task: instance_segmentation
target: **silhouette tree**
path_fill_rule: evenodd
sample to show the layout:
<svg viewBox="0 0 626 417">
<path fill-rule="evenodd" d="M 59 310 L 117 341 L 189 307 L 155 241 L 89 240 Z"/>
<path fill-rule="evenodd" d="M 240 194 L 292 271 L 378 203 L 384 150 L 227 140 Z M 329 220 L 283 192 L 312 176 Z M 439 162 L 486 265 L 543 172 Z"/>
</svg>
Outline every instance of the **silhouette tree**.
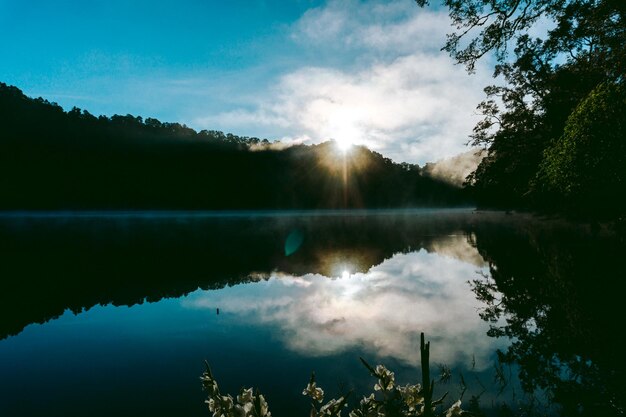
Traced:
<svg viewBox="0 0 626 417">
<path fill-rule="evenodd" d="M 544 157 L 532 187 L 547 198 L 551 198 L 560 203 L 565 202 L 570 210 L 603 211 L 611 211 L 621 206 L 621 196 L 626 195 L 626 141 L 623 134 L 626 130 L 626 90 L 623 84 L 608 84 L 604 83 L 595 88 L 574 110 L 566 123 L 563 135 L 549 145 L 544 153 Z"/>
<path fill-rule="evenodd" d="M 626 59 L 626 4 L 619 0 L 472 0 L 463 2 L 444 0 L 456 30 L 450 34 L 443 48 L 460 64 L 465 65 L 469 72 L 474 71 L 478 60 L 492 52 L 496 59 L 494 76 L 504 80 L 503 85 L 485 87 L 487 98 L 477 108 L 485 118 L 477 124 L 471 136 L 472 143 L 489 149 L 488 155 L 468 180 L 482 204 L 490 205 L 559 208 L 564 203 L 565 193 L 552 194 L 543 192 L 550 187 L 533 187 L 533 183 L 542 184 L 548 166 L 554 167 L 555 151 L 546 151 L 573 127 L 567 127 L 569 116 L 603 83 L 619 93 L 624 82 L 624 63 Z M 603 136 L 603 141 L 616 141 L 625 136 L 624 125 L 611 118 L 600 117 L 586 125 L 596 131 L 595 138 L 612 131 L 615 135 Z M 561 181 L 581 175 L 598 177 L 599 172 L 591 169 L 594 164 L 561 164 L 559 169 L 576 170 L 561 174 Z M 580 200 L 603 199 L 611 202 L 610 213 L 620 211 L 609 196 L 621 191 L 605 187 L 603 193 L 587 194 L 587 190 L 579 188 Z M 609 169 L 602 169 L 602 178 L 614 184 L 611 178 L 621 175 Z M 599 160 L 609 160 L 608 152 L 620 145 L 599 146 L 604 155 Z M 531 36 L 528 31 L 539 25 L 541 36 Z M 582 214 L 595 216 L 591 204 Z M 420 6 L 426 5 L 428 0 L 416 0 Z M 559 152 L 569 152 L 570 148 L 561 146 Z M 536 182 L 540 167 L 544 167 Z"/>
</svg>

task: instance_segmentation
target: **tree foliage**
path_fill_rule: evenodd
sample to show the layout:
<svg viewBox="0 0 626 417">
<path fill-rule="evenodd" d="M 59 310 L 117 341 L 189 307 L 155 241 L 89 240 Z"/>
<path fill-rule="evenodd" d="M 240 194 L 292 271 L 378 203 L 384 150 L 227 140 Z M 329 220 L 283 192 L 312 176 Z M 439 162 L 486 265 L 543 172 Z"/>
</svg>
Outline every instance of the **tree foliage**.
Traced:
<svg viewBox="0 0 626 417">
<path fill-rule="evenodd" d="M 562 200 L 570 205 L 587 206 L 591 209 L 604 209 L 618 206 L 626 190 L 626 139 L 623 134 L 626 130 L 626 91 L 623 85 L 611 84 L 600 84 L 574 109 L 565 126 L 563 135 L 548 146 L 546 150 L 536 178 L 533 184 L 533 188 L 556 199 Z"/>
<path fill-rule="evenodd" d="M 556 207 L 562 204 L 568 192 L 553 193 L 558 170 L 560 189 L 578 193 L 581 200 L 591 197 L 586 188 L 567 183 L 581 177 L 595 177 L 593 181 L 617 183 L 616 163 L 609 161 L 608 153 L 621 147 L 607 144 L 618 140 L 626 134 L 617 114 L 610 117 L 592 109 L 597 103 L 600 86 L 610 86 L 616 93 L 607 98 L 623 106 L 615 96 L 623 89 L 626 54 L 626 2 L 619 0 L 444 0 L 455 28 L 442 49 L 472 72 L 482 57 L 492 53 L 496 60 L 494 75 L 502 84 L 485 87 L 486 99 L 478 105 L 478 111 L 485 117 L 475 126 L 470 143 L 490 149 L 488 155 L 468 179 L 483 204 L 505 206 Z M 595 163 L 568 163 L 569 152 L 577 149 L 577 160 L 584 159 L 589 148 L 573 146 L 575 123 L 586 125 L 586 137 L 597 137 L 594 143 L 608 143 L 593 149 L 602 167 Z M 604 199 L 616 191 L 604 187 L 603 193 L 595 193 L 593 197 Z M 427 0 L 416 0 L 420 6 L 427 4 Z"/>
</svg>

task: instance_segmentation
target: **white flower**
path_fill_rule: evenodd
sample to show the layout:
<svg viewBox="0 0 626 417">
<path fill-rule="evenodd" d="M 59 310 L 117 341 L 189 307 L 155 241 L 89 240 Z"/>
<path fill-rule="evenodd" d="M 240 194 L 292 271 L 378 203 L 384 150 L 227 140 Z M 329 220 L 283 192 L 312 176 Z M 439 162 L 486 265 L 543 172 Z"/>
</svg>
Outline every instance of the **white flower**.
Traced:
<svg viewBox="0 0 626 417">
<path fill-rule="evenodd" d="M 205 401 L 205 402 L 208 406 L 210 412 L 214 412 L 216 407 L 216 403 L 214 399 L 211 398 Z"/>
<path fill-rule="evenodd" d="M 260 417 L 271 417 L 271 412 L 269 412 L 268 404 L 267 403 L 264 397 L 264 396 L 259 394 L 258 399 L 259 399 L 260 407 Z"/>
<path fill-rule="evenodd" d="M 207 375 L 203 375 L 201 378 L 202 384 L 204 389 L 211 395 L 217 392 L 218 390 L 218 386 L 216 381 Z"/>
<path fill-rule="evenodd" d="M 253 399 L 253 390 L 254 389 L 251 388 L 247 389 L 242 389 L 241 393 L 237 396 L 237 400 L 239 404 L 244 405 L 249 404 L 247 403 L 252 403 Z"/>
<path fill-rule="evenodd" d="M 332 415 L 333 407 L 334 407 L 340 403 L 343 399 L 343 397 L 342 397 L 338 399 L 332 399 L 326 404 L 320 408 L 319 413 L 321 415 Z M 341 410 L 337 410 L 337 416 L 340 416 L 341 412 Z"/>
<path fill-rule="evenodd" d="M 417 406 L 423 404 L 424 400 L 423 396 L 421 392 L 421 384 L 411 385 L 407 384 L 407 385 L 403 387 L 399 385 L 398 390 L 400 392 L 405 403 L 409 407 L 409 411 L 413 411 L 416 410 Z"/>
<path fill-rule="evenodd" d="M 360 402 L 361 405 L 369 405 L 373 403 L 375 399 L 375 397 L 373 393 L 368 397 L 365 397 L 364 395 L 363 399 Z"/>
<path fill-rule="evenodd" d="M 231 409 L 233 407 L 234 403 L 233 398 L 229 395 L 225 396 L 222 396 L 222 406 L 227 409 Z"/>
<path fill-rule="evenodd" d="M 314 400 L 315 400 L 321 403 L 323 401 L 324 393 L 323 389 L 318 387 L 316 387 L 316 383 L 314 382 L 310 382 L 305 389 L 304 389 L 302 394 L 308 396 Z"/>
<path fill-rule="evenodd" d="M 446 417 L 458 417 L 462 415 L 461 404 L 461 400 L 459 400 L 453 404 L 447 411 L 446 413 Z"/>
<path fill-rule="evenodd" d="M 234 405 L 233 398 L 229 395 L 227 396 L 217 396 L 209 399 L 204 402 L 208 404 L 209 411 L 213 412 L 213 417 L 230 416 Z"/>
<path fill-rule="evenodd" d="M 394 373 L 385 368 L 383 365 L 377 365 L 375 372 L 379 379 L 377 385 L 376 383 L 373 389 L 377 391 L 381 390 L 385 391 L 393 388 L 395 380 L 395 376 Z"/>
</svg>

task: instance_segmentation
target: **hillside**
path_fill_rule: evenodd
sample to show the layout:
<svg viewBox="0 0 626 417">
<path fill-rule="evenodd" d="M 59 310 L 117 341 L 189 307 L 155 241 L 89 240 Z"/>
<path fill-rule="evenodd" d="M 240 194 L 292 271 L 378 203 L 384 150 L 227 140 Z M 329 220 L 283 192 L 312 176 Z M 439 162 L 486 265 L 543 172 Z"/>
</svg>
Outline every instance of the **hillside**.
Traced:
<svg viewBox="0 0 626 417">
<path fill-rule="evenodd" d="M 199 132 L 177 123 L 163 123 L 155 119 L 130 116 L 97 117 L 77 108 L 65 112 L 60 106 L 43 99 L 26 97 L 18 88 L 0 84 L 0 210 L 161 209 L 301 209 L 401 207 L 468 204 L 468 199 L 462 190 L 420 174 L 419 166 L 396 163 L 363 147 L 354 147 L 344 156 L 331 141 L 316 145 L 300 145 L 282 148 L 271 145 L 269 141 L 204 130 Z"/>
</svg>

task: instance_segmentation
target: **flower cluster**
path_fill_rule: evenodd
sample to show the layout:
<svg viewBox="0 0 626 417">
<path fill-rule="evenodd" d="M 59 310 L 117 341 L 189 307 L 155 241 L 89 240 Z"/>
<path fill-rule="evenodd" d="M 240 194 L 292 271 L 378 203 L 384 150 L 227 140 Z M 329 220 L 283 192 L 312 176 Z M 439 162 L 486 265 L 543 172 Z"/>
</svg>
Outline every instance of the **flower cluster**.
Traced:
<svg viewBox="0 0 626 417">
<path fill-rule="evenodd" d="M 321 403 L 323 400 L 324 396 L 324 392 L 322 388 L 316 387 L 316 383 L 313 379 L 313 381 L 311 381 L 303 391 L 302 394 L 308 396 L 313 400 Z"/>
<path fill-rule="evenodd" d="M 342 409 L 347 406 L 346 401 L 347 397 L 340 397 L 337 399 L 332 399 L 330 400 L 318 410 L 316 414 L 311 413 L 311 415 L 316 415 L 316 417 L 320 417 L 333 416 L 340 417 Z M 316 410 L 313 408 L 314 412 Z"/>
<path fill-rule="evenodd" d="M 379 365 L 374 368 L 361 358 L 363 365 L 370 371 L 371 375 L 377 378 L 377 382 L 374 386 L 374 392 L 380 392 L 381 398 L 377 399 L 374 393 L 367 397 L 363 397 L 357 408 L 351 411 L 349 417 L 377 417 L 390 415 L 413 416 L 420 416 L 424 415 L 424 395 L 421 384 L 400 386 L 395 384 L 395 374 L 382 365 Z"/>
<path fill-rule="evenodd" d="M 394 373 L 385 368 L 383 365 L 377 365 L 375 369 L 375 374 L 378 378 L 378 383 L 374 387 L 374 391 L 389 391 L 393 389 L 395 381 L 395 377 Z"/>
<path fill-rule="evenodd" d="M 257 392 L 255 394 L 252 388 L 247 389 L 243 388 L 235 401 L 231 395 L 221 395 L 217 382 L 213 376 L 207 363 L 206 370 L 200 378 L 204 389 L 207 393 L 207 400 L 204 401 L 208 406 L 209 411 L 212 413 L 212 417 L 271 417 L 271 413 L 268 408 L 268 404 L 263 396 Z"/>
<path fill-rule="evenodd" d="M 408 384 L 403 387 L 398 385 L 398 391 L 407 407 L 409 412 L 413 412 L 419 410 L 423 406 L 424 402 L 424 398 L 422 388 L 420 384 L 412 385 Z"/>
<path fill-rule="evenodd" d="M 360 359 L 377 381 L 374 387 L 375 392 L 361 399 L 356 407 L 349 412 L 349 417 L 380 417 L 393 416 L 416 417 L 434 416 L 457 417 L 463 416 L 465 412 L 461 409 L 461 400 L 457 401 L 443 413 L 436 410 L 441 404 L 445 396 L 438 400 L 428 403 L 425 399 L 425 391 L 420 384 L 399 386 L 395 382 L 395 374 L 382 365 L 373 368 L 362 359 Z M 206 402 L 213 417 L 271 417 L 265 398 L 251 388 L 241 390 L 240 394 L 236 396 L 236 401 L 229 395 L 221 395 L 216 381 L 207 365 L 207 369 L 201 378 L 205 390 L 209 394 Z M 312 374 L 309 382 L 301 393 L 310 398 L 312 407 L 310 417 L 341 417 L 341 413 L 347 406 L 347 401 L 350 394 L 329 400 L 323 405 L 319 406 L 324 400 L 324 390 L 316 385 L 315 374 Z M 430 403 L 430 407 L 425 406 Z"/>
<path fill-rule="evenodd" d="M 357 407 L 349 413 L 349 417 L 379 417 L 379 408 L 377 405 L 373 392 L 369 397 L 364 397 L 360 400 L 358 409 Z"/>
<path fill-rule="evenodd" d="M 312 409 L 310 415 L 316 417 L 326 417 L 330 416 L 335 417 L 340 417 L 342 409 L 348 405 L 346 403 L 348 396 L 337 398 L 339 399 L 332 399 L 318 409 L 317 410 L 315 402 L 321 403 L 323 402 L 324 392 L 322 388 L 316 386 L 315 375 L 313 372 L 307 387 L 303 390 L 302 394 L 312 399 Z"/>
<path fill-rule="evenodd" d="M 349 412 L 349 417 L 377 417 L 394 416 L 415 417 L 443 415 L 435 413 L 437 406 L 441 405 L 445 396 L 440 399 L 430 403 L 430 410 L 426 410 L 425 392 L 420 384 L 399 386 L 395 382 L 395 374 L 382 365 L 373 368 L 365 360 L 361 359 L 364 365 L 377 380 L 374 386 L 374 393 L 362 398 L 357 407 Z M 307 387 L 303 390 L 303 394 L 313 399 L 311 416 L 320 417 L 335 416 L 339 417 L 348 396 L 332 399 L 318 410 L 315 406 L 315 401 L 321 403 L 323 399 L 323 390 L 316 385 L 315 377 L 313 373 Z M 460 399 L 452 405 L 445 413 L 445 417 L 456 417 L 463 416 Z"/>
</svg>

